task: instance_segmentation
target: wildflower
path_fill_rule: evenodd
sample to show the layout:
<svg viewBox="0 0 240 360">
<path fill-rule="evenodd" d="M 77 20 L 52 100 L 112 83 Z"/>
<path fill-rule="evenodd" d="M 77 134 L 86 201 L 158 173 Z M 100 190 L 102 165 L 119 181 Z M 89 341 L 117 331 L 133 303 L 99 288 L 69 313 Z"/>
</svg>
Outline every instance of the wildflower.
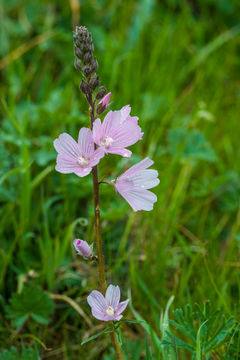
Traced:
<svg viewBox="0 0 240 360">
<path fill-rule="evenodd" d="M 99 320 L 107 321 L 111 321 L 115 320 L 119 321 L 122 317 L 121 313 L 124 311 L 130 299 L 120 302 L 120 290 L 119 286 L 109 285 L 106 291 L 105 297 L 97 290 L 92 291 L 90 295 L 87 297 L 87 301 L 90 306 L 92 311 L 92 315 Z"/>
<path fill-rule="evenodd" d="M 69 134 L 65 133 L 61 134 L 58 139 L 54 140 L 54 146 L 57 152 L 58 152 L 56 170 L 60 172 L 65 174 L 70 173 L 74 173 L 80 177 L 83 177 L 87 175 L 91 172 L 93 166 L 97 165 L 100 160 L 104 155 L 104 151 L 100 148 L 95 151 L 91 130 L 84 127 L 80 129 L 78 139 L 78 144 Z"/>
<path fill-rule="evenodd" d="M 160 181 L 157 177 L 158 177 L 158 173 L 156 170 L 146 169 L 153 164 L 153 161 L 148 158 L 146 158 L 130 168 L 118 178 L 116 180 L 114 186 L 118 193 L 127 201 L 134 211 L 143 210 L 149 211 L 153 209 L 153 205 L 157 200 L 157 196 L 148 190 L 149 189 L 158 185 Z"/>
<path fill-rule="evenodd" d="M 75 239 L 73 244 L 78 254 L 79 254 L 86 258 L 91 258 L 92 256 L 92 250 L 88 243 L 86 241 L 78 239 Z"/>
<path fill-rule="evenodd" d="M 117 111 L 111 111 L 107 114 L 102 124 L 100 118 L 96 119 L 93 125 L 93 138 L 95 143 L 107 153 L 118 154 L 124 157 L 130 157 L 132 152 L 124 148 L 132 145 L 142 138 L 143 132 L 142 134 L 141 129 L 136 122 L 129 119 L 125 119 L 125 121 L 122 121 L 122 115 L 121 110 Z"/>
</svg>

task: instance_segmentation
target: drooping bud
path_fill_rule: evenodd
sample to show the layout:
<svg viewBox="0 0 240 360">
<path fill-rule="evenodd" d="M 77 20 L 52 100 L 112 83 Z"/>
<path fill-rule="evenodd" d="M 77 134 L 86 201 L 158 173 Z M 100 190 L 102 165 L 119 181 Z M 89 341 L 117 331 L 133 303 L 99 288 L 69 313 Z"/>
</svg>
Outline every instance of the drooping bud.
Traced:
<svg viewBox="0 0 240 360">
<path fill-rule="evenodd" d="M 101 100 L 106 94 L 107 90 L 105 86 L 101 86 L 98 91 L 96 95 L 96 99 Z"/>
<path fill-rule="evenodd" d="M 100 102 L 98 104 L 96 110 L 97 114 L 99 115 L 105 111 L 108 107 L 109 105 L 109 101 L 111 96 L 111 92 L 108 93 L 108 94 L 104 96 Z"/>
<path fill-rule="evenodd" d="M 75 239 L 73 244 L 78 254 L 79 254 L 86 258 L 91 258 L 92 256 L 92 250 L 91 248 L 86 241 L 78 239 Z"/>
<path fill-rule="evenodd" d="M 109 94 L 106 94 L 98 104 L 101 104 L 107 108 L 109 105 L 109 101 L 111 96 L 111 92 L 107 93 Z"/>
</svg>

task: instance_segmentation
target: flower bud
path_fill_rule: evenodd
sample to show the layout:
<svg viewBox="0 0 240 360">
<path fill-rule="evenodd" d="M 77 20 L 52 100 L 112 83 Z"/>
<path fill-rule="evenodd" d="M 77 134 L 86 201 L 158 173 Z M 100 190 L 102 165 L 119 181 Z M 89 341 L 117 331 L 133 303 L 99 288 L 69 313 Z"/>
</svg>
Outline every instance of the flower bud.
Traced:
<svg viewBox="0 0 240 360">
<path fill-rule="evenodd" d="M 91 90 L 95 90 L 99 85 L 100 81 L 99 82 L 99 78 L 95 73 L 92 78 L 91 78 L 89 82 L 89 86 Z"/>
<path fill-rule="evenodd" d="M 76 69 L 76 70 L 81 71 L 82 69 L 81 63 L 80 63 L 78 59 L 75 59 L 74 65 Z"/>
<path fill-rule="evenodd" d="M 94 72 L 91 66 L 87 65 L 85 65 L 82 70 L 83 74 L 87 77 L 90 75 Z"/>
<path fill-rule="evenodd" d="M 80 59 L 82 60 L 83 58 L 83 52 L 77 47 L 75 47 L 74 50 L 75 56 Z"/>
<path fill-rule="evenodd" d="M 84 41 L 80 43 L 79 48 L 84 52 L 88 51 L 91 47 L 91 44 L 89 44 Z"/>
<path fill-rule="evenodd" d="M 86 241 L 78 239 L 75 239 L 73 244 L 78 254 L 79 254 L 86 258 L 91 258 L 92 256 L 92 250 L 91 248 Z"/>
<path fill-rule="evenodd" d="M 98 69 L 98 63 L 96 59 L 95 57 L 92 63 L 92 72 L 96 72 Z"/>
<path fill-rule="evenodd" d="M 107 90 L 105 86 L 101 86 L 98 91 L 96 95 L 96 99 L 100 100 L 101 99 L 106 95 Z"/>
<path fill-rule="evenodd" d="M 85 94 L 88 94 L 90 90 L 89 87 L 88 83 L 86 81 L 82 80 L 79 87 L 81 91 Z"/>
<path fill-rule="evenodd" d="M 98 104 L 96 108 L 96 114 L 98 115 L 102 114 L 105 110 L 106 109 L 102 104 Z"/>
<path fill-rule="evenodd" d="M 85 65 L 90 64 L 91 64 L 92 60 L 92 53 L 90 52 L 88 52 L 84 55 L 83 60 L 83 61 Z"/>
</svg>

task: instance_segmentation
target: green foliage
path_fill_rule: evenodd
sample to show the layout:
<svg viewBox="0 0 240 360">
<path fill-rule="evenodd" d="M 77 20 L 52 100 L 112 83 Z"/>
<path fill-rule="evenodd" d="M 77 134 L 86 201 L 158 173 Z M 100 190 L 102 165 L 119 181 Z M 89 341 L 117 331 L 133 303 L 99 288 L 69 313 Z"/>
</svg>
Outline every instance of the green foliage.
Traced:
<svg viewBox="0 0 240 360">
<path fill-rule="evenodd" d="M 227 318 L 217 310 L 213 309 L 210 304 L 210 301 L 206 301 L 202 310 L 198 304 L 195 304 L 195 308 L 194 310 L 188 305 L 185 306 L 185 310 L 180 309 L 176 309 L 173 313 L 176 319 L 177 320 L 169 320 L 169 322 L 176 331 L 176 337 L 173 332 L 167 331 L 167 333 L 171 341 L 163 340 L 163 345 L 168 345 L 176 348 L 177 349 L 184 349 L 192 353 L 193 359 L 200 360 L 204 358 L 209 359 L 211 355 L 219 351 L 223 356 L 228 354 L 228 345 L 231 341 L 232 334 L 234 329 L 238 330 L 238 326 L 232 317 Z M 181 334 L 181 337 L 177 334 Z"/>
<path fill-rule="evenodd" d="M 19 294 L 17 293 L 12 296 L 10 300 L 10 304 L 7 308 L 7 312 L 10 319 L 12 319 L 15 327 L 20 327 L 30 318 L 34 319 L 37 322 L 44 325 L 48 324 L 50 320 L 50 316 L 53 312 L 54 307 L 53 302 L 49 295 L 41 290 L 40 288 L 30 287 L 28 286 L 23 288 L 23 291 Z"/>
<path fill-rule="evenodd" d="M 178 153 L 180 158 L 186 161 L 187 160 L 191 161 L 196 162 L 196 160 L 203 160 L 211 162 L 215 162 L 217 159 L 213 149 L 211 147 L 207 142 L 203 134 L 197 130 L 193 130 L 189 131 L 183 128 L 178 128 L 170 131 L 168 139 L 168 144 L 169 142 L 168 148 L 169 152 L 173 155 Z"/>
<path fill-rule="evenodd" d="M 18 351 L 15 347 L 12 346 L 10 350 L 5 350 L 1 353 L 0 354 L 0 360 L 38 360 L 39 358 L 39 354 L 37 348 L 38 347 L 31 348 L 27 348 L 23 345 L 22 344 L 22 349 L 21 356 Z"/>
</svg>

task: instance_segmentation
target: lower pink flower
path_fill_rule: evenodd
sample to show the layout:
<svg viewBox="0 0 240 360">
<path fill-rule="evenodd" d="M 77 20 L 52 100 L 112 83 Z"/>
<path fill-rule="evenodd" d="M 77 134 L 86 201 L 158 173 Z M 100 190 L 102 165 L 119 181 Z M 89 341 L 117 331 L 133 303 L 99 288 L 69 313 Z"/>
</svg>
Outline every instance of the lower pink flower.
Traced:
<svg viewBox="0 0 240 360">
<path fill-rule="evenodd" d="M 158 173 L 156 170 L 146 169 L 153 164 L 153 161 L 146 157 L 145 159 L 130 168 L 118 178 L 115 183 L 115 188 L 120 194 L 130 205 L 134 211 L 143 210 L 149 211 L 153 209 L 153 205 L 157 200 L 157 196 L 153 193 L 148 190 L 158 185 L 160 181 L 158 178 Z"/>
<path fill-rule="evenodd" d="M 87 297 L 87 301 L 90 306 L 92 311 L 92 315 L 99 320 L 107 321 L 111 321 L 115 320 L 119 321 L 122 317 L 121 313 L 124 311 L 130 299 L 120 302 L 120 290 L 119 286 L 109 285 L 106 291 L 105 298 L 100 292 L 96 290 L 92 291 L 90 295 Z"/>
<path fill-rule="evenodd" d="M 78 139 L 78 144 L 69 134 L 65 133 L 61 134 L 58 139 L 54 140 L 54 146 L 57 152 L 58 152 L 56 170 L 60 172 L 65 174 L 70 173 L 74 173 L 80 177 L 83 177 L 89 174 L 94 166 L 97 165 L 100 160 L 104 155 L 104 151 L 100 148 L 96 150 L 95 149 L 91 130 L 84 127 L 80 129 Z"/>
</svg>

